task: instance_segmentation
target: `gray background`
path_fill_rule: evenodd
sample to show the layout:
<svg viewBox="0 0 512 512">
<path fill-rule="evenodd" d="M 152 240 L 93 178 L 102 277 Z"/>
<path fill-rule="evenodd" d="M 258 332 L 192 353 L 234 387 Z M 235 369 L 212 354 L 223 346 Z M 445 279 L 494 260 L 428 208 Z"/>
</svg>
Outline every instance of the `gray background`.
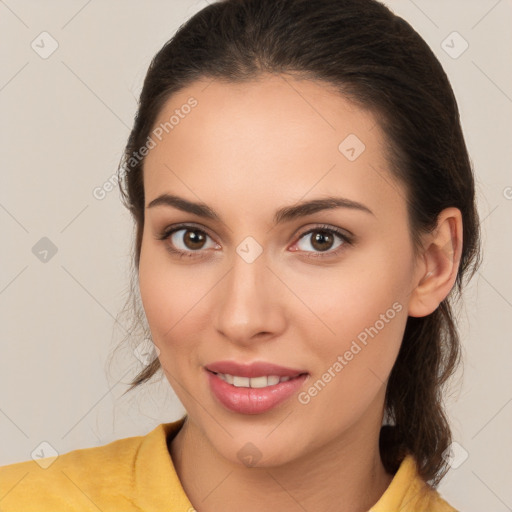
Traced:
<svg viewBox="0 0 512 512">
<path fill-rule="evenodd" d="M 132 240 L 131 219 L 120 203 L 116 187 L 101 200 L 94 198 L 93 190 L 106 184 L 115 172 L 135 114 L 136 102 L 149 61 L 181 24 L 207 3 L 190 0 L 168 1 L 99 0 L 59 1 L 0 0 L 0 116 L 2 155 L 0 199 L 1 256 L 0 277 L 0 440 L 0 465 L 25 460 L 45 440 L 59 453 L 103 444 L 122 437 L 144 434 L 160 423 L 176 420 L 184 411 L 165 379 L 159 380 L 121 398 L 128 380 L 144 367 L 130 348 L 121 349 L 110 366 L 108 357 L 123 338 L 125 326 L 114 321 L 125 301 L 129 282 L 129 257 Z M 512 350 L 508 321 L 512 312 L 512 286 L 509 263 L 512 255 L 512 175 L 510 171 L 512 131 L 511 0 L 446 1 L 394 0 L 385 3 L 412 24 L 433 49 L 446 70 L 458 99 L 466 140 L 475 169 L 486 260 L 467 291 L 460 318 L 464 341 L 465 372 L 455 379 L 447 402 L 456 444 L 451 470 L 438 489 L 448 501 L 465 512 L 512 510 L 512 436 L 512 388 L 510 369 Z M 59 45 L 53 54 L 44 59 L 39 54 L 52 48 L 45 30 Z M 50 246 L 46 236 L 58 252 L 40 253 Z M 464 39 L 470 47 L 454 59 L 464 47 Z"/>
</svg>

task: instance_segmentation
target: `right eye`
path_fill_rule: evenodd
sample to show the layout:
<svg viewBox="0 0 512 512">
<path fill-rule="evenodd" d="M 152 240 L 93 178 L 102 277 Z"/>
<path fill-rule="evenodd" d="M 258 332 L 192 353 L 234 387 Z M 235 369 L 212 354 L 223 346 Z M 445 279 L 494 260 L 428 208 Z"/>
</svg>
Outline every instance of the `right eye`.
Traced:
<svg viewBox="0 0 512 512">
<path fill-rule="evenodd" d="M 201 250 L 205 248 L 205 243 L 208 239 L 212 240 L 213 244 L 210 248 L 220 248 L 220 246 L 214 242 L 208 234 L 194 225 L 186 224 L 179 224 L 181 225 L 167 227 L 158 237 L 158 239 L 167 241 L 166 247 L 170 253 L 182 257 L 196 257 L 196 253 L 205 252 Z"/>
</svg>

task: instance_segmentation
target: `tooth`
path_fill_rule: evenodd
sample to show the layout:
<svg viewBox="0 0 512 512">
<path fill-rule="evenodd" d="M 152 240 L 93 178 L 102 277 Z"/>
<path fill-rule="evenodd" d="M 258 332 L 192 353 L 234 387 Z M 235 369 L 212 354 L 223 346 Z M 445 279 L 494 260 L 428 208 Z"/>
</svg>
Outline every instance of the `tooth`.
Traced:
<svg viewBox="0 0 512 512">
<path fill-rule="evenodd" d="M 276 375 L 254 377 L 252 378 L 239 376 L 235 376 L 228 374 L 217 373 L 218 377 L 224 381 L 236 387 L 241 387 L 262 388 L 275 385 L 281 382 L 285 382 L 293 378 L 289 376 L 284 377 L 274 376 Z"/>
<path fill-rule="evenodd" d="M 267 383 L 267 377 L 265 376 L 261 376 L 259 377 L 254 377 L 250 379 L 250 384 L 251 388 L 260 388 L 267 387 L 268 384 L 269 386 L 269 383 Z"/>
<path fill-rule="evenodd" d="M 248 377 L 233 376 L 233 385 L 236 387 L 250 387 L 250 378 Z"/>
</svg>

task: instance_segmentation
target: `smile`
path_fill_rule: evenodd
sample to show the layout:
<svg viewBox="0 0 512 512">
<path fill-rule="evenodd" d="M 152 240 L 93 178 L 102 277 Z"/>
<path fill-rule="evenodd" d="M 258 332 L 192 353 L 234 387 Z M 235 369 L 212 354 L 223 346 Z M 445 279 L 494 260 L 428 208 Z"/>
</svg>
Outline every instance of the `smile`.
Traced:
<svg viewBox="0 0 512 512">
<path fill-rule="evenodd" d="M 291 379 L 290 375 L 281 377 L 274 375 L 254 377 L 250 378 L 246 377 L 228 374 L 216 373 L 219 378 L 235 387 L 258 388 L 263 388 L 276 385 L 281 382 L 285 382 Z"/>
<path fill-rule="evenodd" d="M 305 373 L 301 373 L 294 376 L 279 376 L 273 375 L 249 377 L 223 373 L 219 373 L 208 370 L 205 373 L 207 377 L 208 386 L 215 400 L 225 408 L 233 412 L 251 415 L 264 413 L 289 400 L 291 396 L 299 392 L 309 375 Z"/>
</svg>

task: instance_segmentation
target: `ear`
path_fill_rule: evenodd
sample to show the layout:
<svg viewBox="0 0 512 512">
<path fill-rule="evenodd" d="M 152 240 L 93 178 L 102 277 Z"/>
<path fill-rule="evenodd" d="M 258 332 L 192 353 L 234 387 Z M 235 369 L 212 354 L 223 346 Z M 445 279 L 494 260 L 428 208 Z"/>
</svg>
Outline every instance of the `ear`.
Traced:
<svg viewBox="0 0 512 512">
<path fill-rule="evenodd" d="M 462 250 L 462 216 L 460 210 L 453 206 L 444 210 L 439 214 L 437 224 L 434 230 L 423 237 L 422 251 L 418 258 L 417 270 L 415 278 L 415 287 L 410 296 L 408 315 L 414 317 L 421 317 L 426 316 L 436 310 L 439 305 L 447 296 L 454 286 L 459 266 Z"/>
</svg>

